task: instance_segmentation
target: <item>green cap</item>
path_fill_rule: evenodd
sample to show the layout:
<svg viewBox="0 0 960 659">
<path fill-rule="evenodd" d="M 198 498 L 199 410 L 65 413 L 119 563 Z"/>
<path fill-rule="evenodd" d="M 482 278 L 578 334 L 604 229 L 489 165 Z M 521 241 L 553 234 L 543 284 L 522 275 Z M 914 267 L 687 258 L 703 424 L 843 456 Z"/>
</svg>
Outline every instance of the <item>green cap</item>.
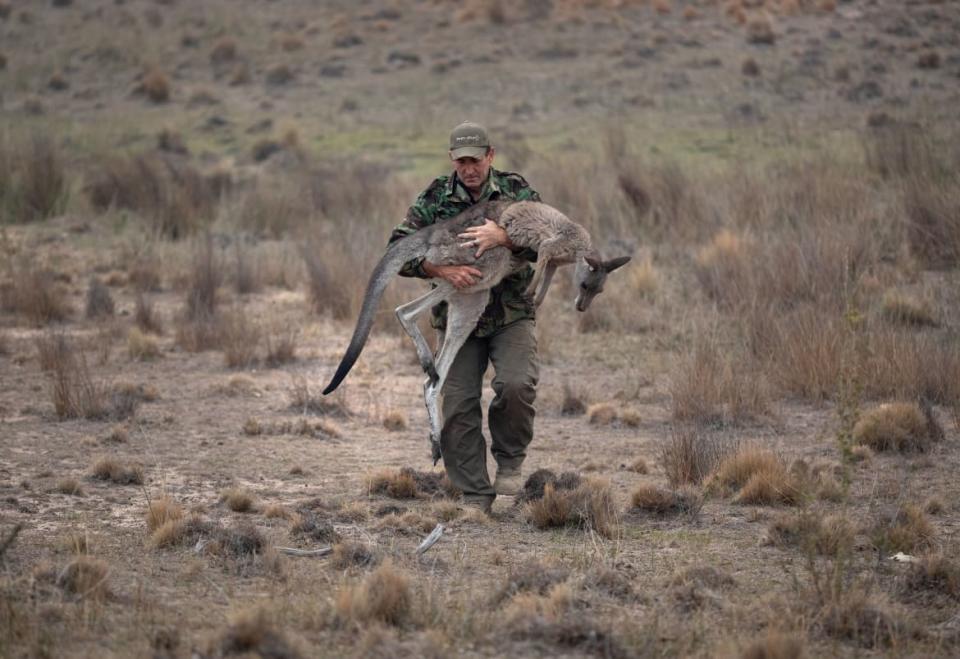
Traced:
<svg viewBox="0 0 960 659">
<path fill-rule="evenodd" d="M 490 144 L 486 129 L 478 123 L 466 121 L 455 127 L 450 134 L 450 150 L 451 158 L 456 159 L 467 157 L 482 159 L 486 154 Z"/>
</svg>

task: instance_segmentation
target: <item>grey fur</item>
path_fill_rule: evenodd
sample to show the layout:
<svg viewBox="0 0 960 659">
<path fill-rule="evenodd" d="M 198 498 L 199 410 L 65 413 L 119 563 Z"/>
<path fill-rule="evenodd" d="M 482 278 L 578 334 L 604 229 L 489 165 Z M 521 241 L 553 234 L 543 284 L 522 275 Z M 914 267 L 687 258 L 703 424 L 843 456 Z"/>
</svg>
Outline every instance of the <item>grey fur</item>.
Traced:
<svg viewBox="0 0 960 659">
<path fill-rule="evenodd" d="M 430 425 L 432 455 L 435 462 L 440 458 L 440 423 L 438 397 L 455 356 L 474 329 L 488 302 L 489 290 L 507 276 L 526 266 L 526 261 L 516 258 L 508 249 L 500 247 L 487 250 L 477 259 L 474 247 L 461 242 L 459 235 L 468 227 L 482 225 L 487 218 L 501 225 L 515 246 L 534 249 L 539 254 L 528 295 L 536 292 L 535 305 L 542 303 L 555 270 L 560 265 L 576 263 L 577 309 L 584 312 L 595 295 L 602 290 L 607 273 L 630 261 L 628 256 L 604 262 L 592 247 L 589 233 L 558 210 L 540 202 L 491 201 L 476 205 L 453 218 L 427 226 L 392 244 L 371 275 L 354 334 L 338 369 L 323 393 L 328 394 L 337 388 L 359 356 L 368 337 L 379 301 L 388 283 L 407 261 L 420 257 L 438 265 L 472 265 L 483 273 L 480 280 L 468 288 L 456 289 L 446 281 L 440 281 L 426 294 L 395 309 L 398 319 L 414 342 L 420 363 L 428 377 L 424 384 L 424 394 Z M 417 326 L 417 317 L 441 301 L 448 302 L 447 327 L 435 357 Z"/>
</svg>

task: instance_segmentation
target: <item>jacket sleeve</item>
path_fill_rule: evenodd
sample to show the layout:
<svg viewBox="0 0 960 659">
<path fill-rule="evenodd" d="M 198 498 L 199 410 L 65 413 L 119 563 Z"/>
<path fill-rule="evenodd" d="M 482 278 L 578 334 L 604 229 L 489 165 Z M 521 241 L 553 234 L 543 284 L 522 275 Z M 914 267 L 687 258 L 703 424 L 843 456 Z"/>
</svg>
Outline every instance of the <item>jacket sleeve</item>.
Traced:
<svg viewBox="0 0 960 659">
<path fill-rule="evenodd" d="M 409 208 L 403 221 L 395 227 L 391 234 L 388 245 L 404 237 L 412 234 L 423 227 L 433 223 L 434 219 L 429 212 L 424 193 L 419 196 L 413 205 Z M 399 272 L 400 276 L 408 277 L 429 278 L 422 266 L 425 257 L 418 257 L 405 263 Z"/>
</svg>

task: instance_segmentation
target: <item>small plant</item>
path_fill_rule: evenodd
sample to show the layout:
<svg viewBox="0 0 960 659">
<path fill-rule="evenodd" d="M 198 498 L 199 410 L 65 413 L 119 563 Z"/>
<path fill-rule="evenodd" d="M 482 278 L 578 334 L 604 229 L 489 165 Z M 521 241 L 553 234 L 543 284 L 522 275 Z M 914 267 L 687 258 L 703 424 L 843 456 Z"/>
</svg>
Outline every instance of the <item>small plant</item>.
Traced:
<svg viewBox="0 0 960 659">
<path fill-rule="evenodd" d="M 128 333 L 127 340 L 127 348 L 130 359 L 137 361 L 152 361 L 160 357 L 161 352 L 156 339 L 150 335 L 146 334 L 136 327 L 131 327 Z"/>
<path fill-rule="evenodd" d="M 255 500 L 252 494 L 247 490 L 239 488 L 228 488 L 222 492 L 220 497 L 221 501 L 225 503 L 229 509 L 235 512 L 247 513 L 255 511 Z"/>
<path fill-rule="evenodd" d="M 895 402 L 883 404 L 868 411 L 856 421 L 850 434 L 851 441 L 876 451 L 924 452 L 929 450 L 933 444 L 943 438 L 943 430 L 929 406 L 926 410 L 916 403 Z"/>
<path fill-rule="evenodd" d="M 116 484 L 127 484 L 142 485 L 144 481 L 144 468 L 140 465 L 131 463 L 127 463 L 108 457 L 102 457 L 96 461 L 91 469 L 91 477 L 96 480 L 109 481 Z"/>
<path fill-rule="evenodd" d="M 413 596 L 408 577 L 396 569 L 391 562 L 385 562 L 357 584 L 344 586 L 336 595 L 335 608 L 338 618 L 344 621 L 365 625 L 376 622 L 392 625 L 400 625 L 408 620 L 412 612 Z"/>
<path fill-rule="evenodd" d="M 160 497 L 162 498 L 151 500 L 148 504 L 148 508 L 145 515 L 148 531 L 153 532 L 165 524 L 181 520 L 184 516 L 184 512 L 182 507 L 167 496 Z"/>
<path fill-rule="evenodd" d="M 736 446 L 694 426 L 673 425 L 669 437 L 662 441 L 660 448 L 660 461 L 663 466 L 671 486 L 676 487 L 687 484 L 699 485 Z"/>
<path fill-rule="evenodd" d="M 170 100 L 171 86 L 169 77 L 158 67 L 155 66 L 148 69 L 143 76 L 141 80 L 141 84 L 142 90 L 148 99 L 154 103 L 165 103 Z"/>
</svg>

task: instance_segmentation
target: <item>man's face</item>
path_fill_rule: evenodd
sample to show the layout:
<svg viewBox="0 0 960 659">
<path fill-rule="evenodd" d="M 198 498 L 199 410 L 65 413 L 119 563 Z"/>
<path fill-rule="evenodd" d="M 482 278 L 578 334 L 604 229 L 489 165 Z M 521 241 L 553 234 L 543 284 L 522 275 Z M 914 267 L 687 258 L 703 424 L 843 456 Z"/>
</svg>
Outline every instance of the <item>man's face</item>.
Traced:
<svg viewBox="0 0 960 659">
<path fill-rule="evenodd" d="M 491 146 L 486 155 L 480 159 L 465 157 L 457 159 L 451 159 L 457 175 L 461 182 L 473 193 L 479 192 L 487 178 L 494 158 L 494 150 Z"/>
</svg>

